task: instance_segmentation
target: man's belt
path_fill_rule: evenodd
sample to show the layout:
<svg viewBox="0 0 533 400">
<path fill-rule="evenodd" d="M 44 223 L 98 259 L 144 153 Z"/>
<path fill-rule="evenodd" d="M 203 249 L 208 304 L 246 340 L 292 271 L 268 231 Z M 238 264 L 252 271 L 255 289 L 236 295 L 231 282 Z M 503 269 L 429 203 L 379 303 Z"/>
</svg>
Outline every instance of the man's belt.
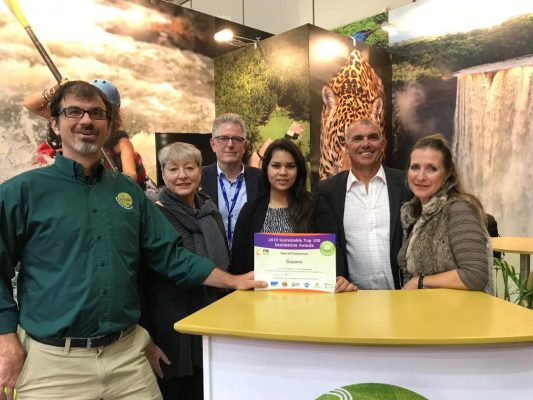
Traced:
<svg viewBox="0 0 533 400">
<path fill-rule="evenodd" d="M 104 335 L 95 337 L 87 338 L 70 338 L 70 347 L 75 348 L 93 348 L 105 346 L 109 345 L 115 342 L 120 338 L 122 333 L 127 333 L 134 327 L 130 327 L 123 331 L 119 331 Z M 37 337 L 30 334 L 29 335 L 32 339 L 40 343 L 57 347 L 65 347 L 68 338 L 54 337 Z"/>
</svg>

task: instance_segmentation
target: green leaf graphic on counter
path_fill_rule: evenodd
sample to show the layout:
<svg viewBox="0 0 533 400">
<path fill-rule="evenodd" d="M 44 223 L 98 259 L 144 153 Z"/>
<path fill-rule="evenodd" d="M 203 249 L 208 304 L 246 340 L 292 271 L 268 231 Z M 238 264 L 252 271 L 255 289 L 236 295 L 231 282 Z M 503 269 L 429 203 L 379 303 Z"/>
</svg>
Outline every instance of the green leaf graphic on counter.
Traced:
<svg viewBox="0 0 533 400">
<path fill-rule="evenodd" d="M 428 400 L 422 396 L 404 388 L 388 384 L 370 383 L 363 383 L 361 384 L 357 384 L 345 386 L 337 389 L 334 389 L 327 393 L 320 396 L 315 400 L 400 400 Z"/>
</svg>

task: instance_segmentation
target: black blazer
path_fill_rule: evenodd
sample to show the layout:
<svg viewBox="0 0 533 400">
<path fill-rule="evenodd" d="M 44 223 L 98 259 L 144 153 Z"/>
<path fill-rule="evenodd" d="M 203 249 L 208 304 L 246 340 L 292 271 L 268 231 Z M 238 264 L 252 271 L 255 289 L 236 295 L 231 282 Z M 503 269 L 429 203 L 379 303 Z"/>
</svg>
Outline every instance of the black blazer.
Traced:
<svg viewBox="0 0 533 400">
<path fill-rule="evenodd" d="M 228 271 L 234 274 L 243 274 L 254 269 L 254 233 L 261 232 L 268 207 L 269 199 L 269 194 L 264 194 L 254 201 L 246 203 L 241 210 L 236 224 L 232 250 L 232 261 Z M 337 226 L 333 212 L 323 197 L 318 194 L 313 194 L 313 198 L 315 202 L 315 207 L 311 217 L 312 221 L 311 228 L 309 233 L 335 233 L 338 243 L 338 237 Z M 346 263 L 344 257 L 345 253 L 337 246 L 336 257 L 336 276 L 345 276 L 348 272 L 344 270 Z"/>
<path fill-rule="evenodd" d="M 387 182 L 387 186 L 389 198 L 390 218 L 390 259 L 395 288 L 400 289 L 400 272 L 397 259 L 397 255 L 402 245 L 403 233 L 400 216 L 400 207 L 413 196 L 406 184 L 406 177 L 405 172 L 398 170 L 384 167 Z M 323 195 L 333 210 L 338 227 L 339 235 L 339 245 L 346 255 L 346 241 L 343 223 L 344 217 L 346 187 L 349 171 L 344 171 L 331 178 L 320 182 L 318 186 L 318 192 Z M 348 274 L 347 260 L 344 269 Z M 349 275 L 343 275 L 347 278 Z"/>
<path fill-rule="evenodd" d="M 207 166 L 203 167 L 201 181 L 201 191 L 209 195 L 215 204 L 219 207 L 218 198 L 218 186 L 217 165 L 216 162 Z M 249 167 L 245 166 L 244 173 L 244 178 L 246 187 L 247 201 L 249 202 L 256 199 L 261 191 L 262 186 L 260 184 L 260 170 L 254 167 Z"/>
</svg>

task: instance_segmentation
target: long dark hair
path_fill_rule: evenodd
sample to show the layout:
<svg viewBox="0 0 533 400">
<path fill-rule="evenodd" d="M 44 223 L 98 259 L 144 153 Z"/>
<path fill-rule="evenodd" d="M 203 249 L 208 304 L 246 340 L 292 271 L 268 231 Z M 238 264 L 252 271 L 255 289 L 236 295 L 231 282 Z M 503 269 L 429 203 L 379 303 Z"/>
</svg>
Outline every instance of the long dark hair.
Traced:
<svg viewBox="0 0 533 400">
<path fill-rule="evenodd" d="M 289 205 L 288 209 L 289 215 L 289 220 L 293 226 L 294 232 L 309 232 L 312 228 L 311 216 L 314 208 L 314 202 L 310 193 L 306 188 L 306 184 L 308 175 L 308 171 L 304 156 L 298 147 L 291 141 L 287 139 L 279 139 L 272 142 L 265 151 L 262 162 L 261 173 L 261 177 L 265 185 L 270 191 L 270 183 L 268 179 L 268 166 L 272 158 L 274 151 L 279 150 L 286 151 L 294 157 L 297 173 L 295 183 L 289 190 Z"/>
</svg>

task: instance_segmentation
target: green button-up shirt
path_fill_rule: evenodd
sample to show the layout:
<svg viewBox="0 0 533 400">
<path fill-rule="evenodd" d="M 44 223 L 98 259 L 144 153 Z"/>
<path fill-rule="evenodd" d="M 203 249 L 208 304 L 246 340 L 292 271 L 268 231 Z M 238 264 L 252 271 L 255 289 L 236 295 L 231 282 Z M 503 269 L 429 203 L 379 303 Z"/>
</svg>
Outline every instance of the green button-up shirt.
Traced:
<svg viewBox="0 0 533 400">
<path fill-rule="evenodd" d="M 146 197 L 135 182 L 124 176 L 97 166 L 90 177 L 85 177 L 82 166 L 58 154 L 54 165 L 26 172 L 3 183 L 0 187 L 0 334 L 15 332 L 18 323 L 28 332 L 36 336 L 92 337 L 123 329 L 137 322 L 140 316 L 137 280 L 139 267 L 142 263 L 171 278 L 184 288 L 201 284 L 214 267 L 210 260 L 196 256 L 181 246 L 181 239 L 163 215 Z M 18 281 L 18 308 L 13 298 L 11 280 L 14 275 L 14 268 L 20 260 L 21 264 Z"/>
</svg>

